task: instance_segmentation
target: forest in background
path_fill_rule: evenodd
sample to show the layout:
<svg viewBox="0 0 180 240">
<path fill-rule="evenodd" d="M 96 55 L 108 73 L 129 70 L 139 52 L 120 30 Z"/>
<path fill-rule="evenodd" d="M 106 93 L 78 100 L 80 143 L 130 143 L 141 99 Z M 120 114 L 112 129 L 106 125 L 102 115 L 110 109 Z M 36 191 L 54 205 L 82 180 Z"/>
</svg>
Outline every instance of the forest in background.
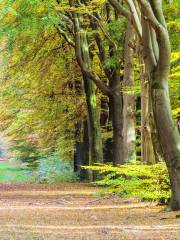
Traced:
<svg viewBox="0 0 180 240">
<path fill-rule="evenodd" d="M 127 195 L 138 195 L 141 189 L 140 197 L 147 199 L 156 199 L 166 201 L 170 196 L 169 190 L 171 185 L 173 195 L 171 207 L 175 210 L 180 208 L 180 164 L 179 135 L 178 130 L 180 118 L 179 73 L 180 42 L 179 37 L 179 0 L 171 2 L 163 1 L 163 14 L 160 1 L 119 1 L 113 0 L 83 1 L 40 1 L 4 0 L 0 2 L 1 70 L 0 101 L 0 126 L 3 133 L 9 140 L 9 158 L 26 163 L 30 169 L 38 169 L 38 177 L 45 173 L 51 175 L 61 172 L 70 172 L 71 166 L 81 180 L 95 180 L 99 178 L 97 171 L 103 172 L 104 179 L 98 184 L 110 185 L 111 191 Z M 171 63 L 170 60 L 170 47 L 165 22 L 166 21 L 171 43 Z M 172 112 L 169 104 L 167 78 L 169 83 L 169 89 Z M 164 161 L 168 167 L 170 178 L 169 184 L 168 176 Z M 91 166 L 95 164 L 100 165 L 84 169 L 80 166 Z M 86 169 L 96 169 L 95 174 Z M 73 180 L 78 178 L 71 172 Z M 114 167 L 108 164 L 112 163 Z"/>
</svg>

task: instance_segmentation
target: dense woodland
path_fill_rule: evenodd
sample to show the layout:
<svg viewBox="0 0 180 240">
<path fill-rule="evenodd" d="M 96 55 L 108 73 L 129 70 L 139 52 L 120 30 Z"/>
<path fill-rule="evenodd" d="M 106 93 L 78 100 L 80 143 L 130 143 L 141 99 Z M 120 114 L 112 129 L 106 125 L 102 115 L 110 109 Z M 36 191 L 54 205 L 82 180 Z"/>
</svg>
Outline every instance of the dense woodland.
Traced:
<svg viewBox="0 0 180 240">
<path fill-rule="evenodd" d="M 29 168 L 36 169 L 46 159 L 50 165 L 53 158 L 57 158 L 65 163 L 70 162 L 80 181 L 91 181 L 101 179 L 100 184 L 113 186 L 126 192 L 134 186 L 136 195 L 142 188 L 141 182 L 146 190 L 154 185 L 155 174 L 163 175 L 163 179 L 157 181 L 161 189 L 162 198 L 170 197 L 166 192 L 163 196 L 166 189 L 171 189 L 171 197 L 169 204 L 172 210 L 180 210 L 180 113 L 180 88 L 179 75 L 180 43 L 179 0 L 170 1 L 152 0 L 127 0 L 123 1 L 115 0 L 1 0 L 0 4 L 0 35 L 1 39 L 0 48 L 1 77 L 0 92 L 0 123 L 1 131 L 9 140 L 9 158 L 27 163 Z M 124 175 L 133 177 L 133 183 L 128 182 Z"/>
</svg>

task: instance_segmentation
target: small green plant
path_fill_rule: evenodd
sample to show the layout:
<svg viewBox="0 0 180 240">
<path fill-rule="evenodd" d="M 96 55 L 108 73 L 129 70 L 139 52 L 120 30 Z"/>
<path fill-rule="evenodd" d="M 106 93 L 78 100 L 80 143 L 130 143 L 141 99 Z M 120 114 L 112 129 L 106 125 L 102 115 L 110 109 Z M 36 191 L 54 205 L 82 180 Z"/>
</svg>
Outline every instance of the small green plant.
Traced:
<svg viewBox="0 0 180 240">
<path fill-rule="evenodd" d="M 117 194 L 123 197 L 136 197 L 140 198 L 145 201 L 156 201 L 160 202 L 165 203 L 169 200 L 170 196 L 170 186 L 167 169 L 166 168 L 165 163 L 160 163 L 153 165 L 149 165 L 143 164 L 139 162 L 133 162 L 118 166 L 115 167 L 111 165 L 98 165 L 87 167 L 82 168 L 90 169 L 94 171 L 98 171 L 102 176 L 102 180 L 94 182 L 96 185 L 105 186 L 104 193 L 113 194 Z"/>
</svg>

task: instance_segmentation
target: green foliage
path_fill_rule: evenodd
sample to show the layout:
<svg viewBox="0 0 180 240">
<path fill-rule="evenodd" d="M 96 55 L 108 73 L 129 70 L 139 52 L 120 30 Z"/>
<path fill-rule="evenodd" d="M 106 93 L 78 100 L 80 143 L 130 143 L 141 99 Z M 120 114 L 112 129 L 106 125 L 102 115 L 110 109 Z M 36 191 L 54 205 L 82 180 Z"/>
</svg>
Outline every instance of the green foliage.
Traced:
<svg viewBox="0 0 180 240">
<path fill-rule="evenodd" d="M 176 113 L 179 106 L 180 90 L 180 83 L 179 79 L 180 77 L 179 71 L 180 53 L 180 40 L 179 36 L 180 28 L 180 10 L 179 6 L 180 4 L 180 0 L 175 0 L 170 4 L 164 4 L 164 12 L 170 37 L 172 53 L 171 54 L 171 70 L 169 78 L 169 87 L 171 100 L 172 108 Z M 177 114 L 174 114 L 175 119 L 177 116 Z"/>
<path fill-rule="evenodd" d="M 103 179 L 95 182 L 95 184 L 106 187 L 103 193 L 113 194 L 117 194 L 123 197 L 137 197 L 143 200 L 148 200 L 162 202 L 167 202 L 170 196 L 170 186 L 168 178 L 168 173 L 166 167 L 164 163 L 160 163 L 153 165 L 148 165 L 142 164 L 138 162 L 133 162 L 120 166 L 114 167 L 111 165 L 100 165 L 85 167 L 86 169 L 90 169 L 94 171 L 98 171 L 103 177 Z"/>
<path fill-rule="evenodd" d="M 62 160 L 57 153 L 55 153 L 40 159 L 39 158 L 39 163 L 38 167 L 36 171 L 36 175 L 37 175 L 36 181 L 41 183 L 46 182 L 50 183 L 61 182 L 71 182 L 76 181 L 78 180 L 78 176 L 74 173 L 73 169 L 73 165 L 70 162 Z"/>
</svg>

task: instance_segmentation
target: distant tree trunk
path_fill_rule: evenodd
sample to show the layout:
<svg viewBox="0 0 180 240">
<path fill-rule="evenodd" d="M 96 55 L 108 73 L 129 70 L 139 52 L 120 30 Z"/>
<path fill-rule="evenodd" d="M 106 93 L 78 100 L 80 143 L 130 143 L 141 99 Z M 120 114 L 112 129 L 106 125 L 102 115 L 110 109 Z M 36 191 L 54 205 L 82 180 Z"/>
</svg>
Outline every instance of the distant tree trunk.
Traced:
<svg viewBox="0 0 180 240">
<path fill-rule="evenodd" d="M 75 126 L 75 130 L 74 137 L 75 141 L 74 150 L 74 172 L 80 173 L 81 167 L 80 169 L 82 157 L 82 143 L 80 135 L 81 135 L 81 123 L 77 123 Z"/>
<path fill-rule="evenodd" d="M 134 40 L 134 33 L 133 28 L 130 22 L 127 23 L 126 34 L 124 52 L 124 71 L 123 88 L 124 86 L 125 90 L 123 93 L 123 124 L 124 152 L 124 160 L 125 162 L 133 160 L 136 160 L 136 142 L 135 121 L 135 97 L 133 93 L 134 80 L 133 59 L 133 49 L 129 46 L 130 42 Z"/>
<path fill-rule="evenodd" d="M 100 121 L 101 127 L 102 127 L 105 134 L 104 133 L 103 142 L 103 157 L 104 163 L 107 163 L 112 161 L 113 160 L 112 153 L 112 122 L 109 118 L 109 108 L 108 97 L 103 95 L 101 98 L 101 108 Z"/>
<path fill-rule="evenodd" d="M 78 173 L 80 177 L 81 180 L 92 180 L 91 173 L 87 170 L 81 168 L 81 166 L 89 166 L 89 141 L 88 128 L 88 124 L 86 119 L 83 123 L 80 123 L 76 124 L 75 129 L 75 141 L 74 160 L 74 172 Z"/>
<path fill-rule="evenodd" d="M 85 122 L 84 120 L 83 127 L 83 141 L 81 147 L 81 162 L 80 166 L 88 166 L 90 162 L 89 145 L 89 135 L 88 124 L 87 119 Z M 92 173 L 88 170 L 80 168 L 80 179 L 83 180 L 87 180 L 92 181 Z"/>
<path fill-rule="evenodd" d="M 81 152 L 81 156 L 78 156 L 76 161 L 78 161 L 79 157 L 81 157 L 81 165 L 88 165 L 96 163 L 102 163 L 103 161 L 103 150 L 101 134 L 100 117 L 100 115 L 98 109 L 96 97 L 96 89 L 95 84 L 82 73 L 83 78 L 83 82 L 85 94 L 87 109 L 87 120 L 88 121 L 83 124 L 84 127 L 83 132 L 83 141 L 82 146 L 79 146 L 79 143 L 76 143 L 76 148 L 79 148 Z M 82 52 L 82 56 L 85 63 L 86 63 L 88 67 L 90 63 L 90 58 L 87 40 L 86 38 L 86 34 L 82 34 L 81 38 L 82 44 L 81 43 Z M 83 179 L 88 178 L 86 179 L 93 180 L 93 177 L 91 172 L 86 170 L 81 169 L 80 172 L 80 178 Z"/>
</svg>

